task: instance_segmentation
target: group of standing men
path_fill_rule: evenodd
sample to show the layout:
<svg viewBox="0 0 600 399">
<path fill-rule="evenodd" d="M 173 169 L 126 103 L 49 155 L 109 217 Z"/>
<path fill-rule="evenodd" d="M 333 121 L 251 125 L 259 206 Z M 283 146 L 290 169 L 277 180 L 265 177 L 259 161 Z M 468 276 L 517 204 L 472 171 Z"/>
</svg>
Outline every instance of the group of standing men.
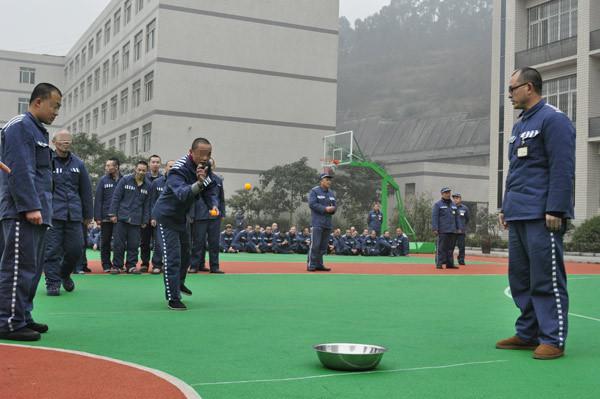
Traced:
<svg viewBox="0 0 600 399">
<path fill-rule="evenodd" d="M 460 269 L 454 263 L 454 250 L 457 245 L 459 252 L 457 257 L 459 265 L 465 265 L 465 253 L 466 227 L 470 220 L 470 213 L 468 208 L 462 202 L 462 195 L 457 193 L 451 194 L 450 187 L 445 187 L 440 190 L 442 198 L 433 205 L 431 225 L 434 235 L 437 236 L 436 245 L 436 256 L 435 260 L 437 269 L 442 269 L 445 263 L 447 269 Z"/>
</svg>

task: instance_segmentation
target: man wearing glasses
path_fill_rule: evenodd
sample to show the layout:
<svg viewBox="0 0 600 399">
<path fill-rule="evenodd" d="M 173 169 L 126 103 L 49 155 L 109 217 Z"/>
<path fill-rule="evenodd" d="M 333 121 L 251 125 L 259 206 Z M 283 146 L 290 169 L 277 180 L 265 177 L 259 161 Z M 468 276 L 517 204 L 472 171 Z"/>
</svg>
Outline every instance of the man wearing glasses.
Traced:
<svg viewBox="0 0 600 399">
<path fill-rule="evenodd" d="M 498 342 L 495 348 L 508 349 L 534 350 L 533 357 L 537 359 L 553 359 L 563 356 L 568 327 L 567 317 L 569 304 L 563 255 L 563 235 L 566 229 L 566 219 L 573 218 L 573 205 L 572 200 L 575 164 L 575 128 L 567 116 L 541 99 L 542 87 L 542 77 L 536 69 L 522 68 L 513 73 L 507 95 L 515 108 L 523 111 L 514 127 L 508 149 L 510 165 L 506 180 L 505 192 L 502 209 L 499 217 L 502 227 L 509 230 L 509 281 L 513 299 L 521 313 L 516 322 L 516 335 Z"/>
</svg>

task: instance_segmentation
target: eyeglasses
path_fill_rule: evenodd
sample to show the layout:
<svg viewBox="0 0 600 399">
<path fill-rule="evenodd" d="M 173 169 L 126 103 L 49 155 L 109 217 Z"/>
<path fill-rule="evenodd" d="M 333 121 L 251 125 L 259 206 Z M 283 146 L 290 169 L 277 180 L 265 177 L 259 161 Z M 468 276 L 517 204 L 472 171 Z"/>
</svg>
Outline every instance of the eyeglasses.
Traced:
<svg viewBox="0 0 600 399">
<path fill-rule="evenodd" d="M 508 87 L 508 92 L 511 94 L 517 89 L 530 83 L 531 82 L 526 82 L 524 83 L 523 83 L 514 87 Z"/>
</svg>

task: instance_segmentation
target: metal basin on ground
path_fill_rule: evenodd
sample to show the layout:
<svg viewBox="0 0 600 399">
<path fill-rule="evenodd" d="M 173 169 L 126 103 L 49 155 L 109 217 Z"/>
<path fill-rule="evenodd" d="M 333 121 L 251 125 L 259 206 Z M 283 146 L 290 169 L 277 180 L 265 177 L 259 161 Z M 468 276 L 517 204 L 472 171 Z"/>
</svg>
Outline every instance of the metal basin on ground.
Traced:
<svg viewBox="0 0 600 399">
<path fill-rule="evenodd" d="M 316 350 L 320 361 L 325 367 L 336 370 L 349 371 L 361 371 L 374 369 L 380 362 L 383 355 L 388 349 L 380 346 L 350 343 L 328 343 L 312 346 Z"/>
</svg>

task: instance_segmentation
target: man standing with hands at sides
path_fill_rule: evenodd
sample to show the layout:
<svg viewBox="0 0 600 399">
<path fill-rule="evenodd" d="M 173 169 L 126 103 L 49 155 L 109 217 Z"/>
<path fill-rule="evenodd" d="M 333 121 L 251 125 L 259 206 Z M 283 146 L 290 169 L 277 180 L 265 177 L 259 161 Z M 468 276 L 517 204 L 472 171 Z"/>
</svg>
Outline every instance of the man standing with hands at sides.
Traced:
<svg viewBox="0 0 600 399">
<path fill-rule="evenodd" d="M 319 185 L 311 189 L 309 196 L 309 207 L 311 210 L 311 225 L 312 229 L 310 250 L 308 255 L 307 270 L 312 272 L 317 271 L 330 271 L 331 269 L 324 266 L 323 261 L 323 257 L 326 252 L 332 228 L 332 215 L 336 212 L 337 208 L 334 192 L 330 189 L 332 182 L 332 176 L 328 173 L 324 173 L 319 176 Z"/>
<path fill-rule="evenodd" d="M 171 169 L 175 162 L 174 160 L 168 160 L 165 165 L 165 174 L 154 180 L 150 187 L 149 209 L 150 213 L 150 225 L 152 226 L 154 234 L 154 244 L 152 260 L 152 274 L 160 274 L 163 268 L 162 249 L 159 244 L 158 233 L 156 229 L 156 219 L 152 212 L 155 204 L 158 198 L 164 190 L 170 169 Z"/>
<path fill-rule="evenodd" d="M 466 227 L 470 220 L 470 213 L 468 207 L 461 203 L 462 199 L 461 194 L 457 193 L 452 194 L 452 198 L 457 207 L 457 215 L 458 227 L 461 232 L 457 234 L 456 239 L 456 245 L 458 248 L 458 256 L 457 258 L 459 265 L 465 265 L 465 251 L 466 231 Z"/>
<path fill-rule="evenodd" d="M 59 296 L 61 284 L 66 291 L 70 292 L 75 289 L 75 285 L 70 275 L 80 263 L 84 249 L 84 229 L 93 218 L 93 201 L 91 181 L 85 164 L 74 154 L 70 152 L 72 141 L 71 134 L 65 130 L 60 130 L 53 135 L 52 142 L 56 148 L 52 156 L 53 182 L 53 206 L 52 227 L 47 233 L 44 269 L 48 296 Z"/>
<path fill-rule="evenodd" d="M 508 153 L 510 164 L 506 180 L 504 199 L 499 217 L 502 227 L 509 230 L 509 263 L 508 274 L 512 298 L 521 312 L 515 324 L 516 334 L 495 344 L 497 349 L 510 349 L 533 350 L 533 358 L 547 360 L 563 357 L 568 328 L 569 301 L 564 260 L 563 235 L 566 230 L 567 219 L 573 218 L 573 203 L 572 199 L 575 170 L 575 128 L 567 116 L 558 109 L 546 103 L 542 98 L 542 77 L 536 69 L 522 68 L 513 73 L 507 95 L 515 109 L 521 109 L 520 119 L 515 123 L 509 143 Z"/>
<path fill-rule="evenodd" d="M 370 232 L 375 230 L 377 237 L 381 236 L 381 231 L 383 220 L 383 215 L 380 209 L 378 204 L 374 204 L 372 212 L 370 211 L 367 217 L 367 224 Z"/>
<path fill-rule="evenodd" d="M 154 228 L 150 223 L 146 227 L 142 227 L 141 230 L 140 254 L 141 262 L 140 271 L 143 273 L 148 272 L 150 261 L 151 243 L 154 237 Z M 147 172 L 145 177 L 148 182 L 148 186 L 150 187 L 154 181 L 164 176 L 159 172 L 161 164 L 161 158 L 157 155 L 150 155 L 148 162 L 149 171 Z M 157 246 L 155 242 L 153 246 Z"/>
<path fill-rule="evenodd" d="M 30 98 L 28 110 L 24 113 L 13 118 L 2 128 L 0 151 L 2 161 L 10 169 L 11 173 L 0 173 L 0 215 L 3 231 L 3 248 L 0 267 L 0 339 L 24 341 L 39 340 L 48 329 L 47 325 L 34 322 L 32 317 L 33 301 L 43 269 L 46 231 L 51 226 L 52 214 L 52 171 L 48 132 L 42 124 L 51 124 L 60 111 L 62 95 L 59 89 L 49 83 L 40 83 L 34 89 Z"/>
<path fill-rule="evenodd" d="M 451 192 L 450 188 L 446 187 L 441 189 L 442 198 L 434 204 L 432 212 L 432 227 L 433 233 L 437 236 L 436 255 L 436 269 L 443 269 L 442 264 L 446 264 L 446 269 L 458 269 L 459 267 L 454 265 L 453 253 L 456 239 L 456 234 L 461 232 L 458 227 L 457 214 L 457 208 L 451 199 Z"/>
<path fill-rule="evenodd" d="M 164 271 L 165 293 L 169 308 L 175 310 L 187 310 L 186 306 L 181 301 L 181 293 L 192 296 L 192 291 L 185 286 L 186 271 L 189 265 L 190 257 L 190 239 L 188 219 L 188 213 L 196 200 L 201 196 L 209 208 L 219 215 L 218 202 L 218 187 L 212 176 L 209 162 L 212 152 L 212 146 L 206 138 L 198 138 L 193 141 L 189 154 L 175 162 L 169 173 L 166 187 L 154 206 L 153 213 L 156 217 L 160 243 L 163 249 L 164 257 Z"/>
<path fill-rule="evenodd" d="M 97 225 L 101 227 L 100 234 L 100 251 L 102 268 L 105 273 L 109 273 L 112 267 L 111 256 L 111 242 L 113 238 L 114 228 L 115 224 L 112 223 L 109 213 L 111 203 L 113 195 L 119 180 L 123 177 L 120 171 L 120 161 L 116 158 L 109 158 L 105 164 L 105 175 L 100 178 L 97 185 L 94 201 L 94 215 Z"/>
</svg>

